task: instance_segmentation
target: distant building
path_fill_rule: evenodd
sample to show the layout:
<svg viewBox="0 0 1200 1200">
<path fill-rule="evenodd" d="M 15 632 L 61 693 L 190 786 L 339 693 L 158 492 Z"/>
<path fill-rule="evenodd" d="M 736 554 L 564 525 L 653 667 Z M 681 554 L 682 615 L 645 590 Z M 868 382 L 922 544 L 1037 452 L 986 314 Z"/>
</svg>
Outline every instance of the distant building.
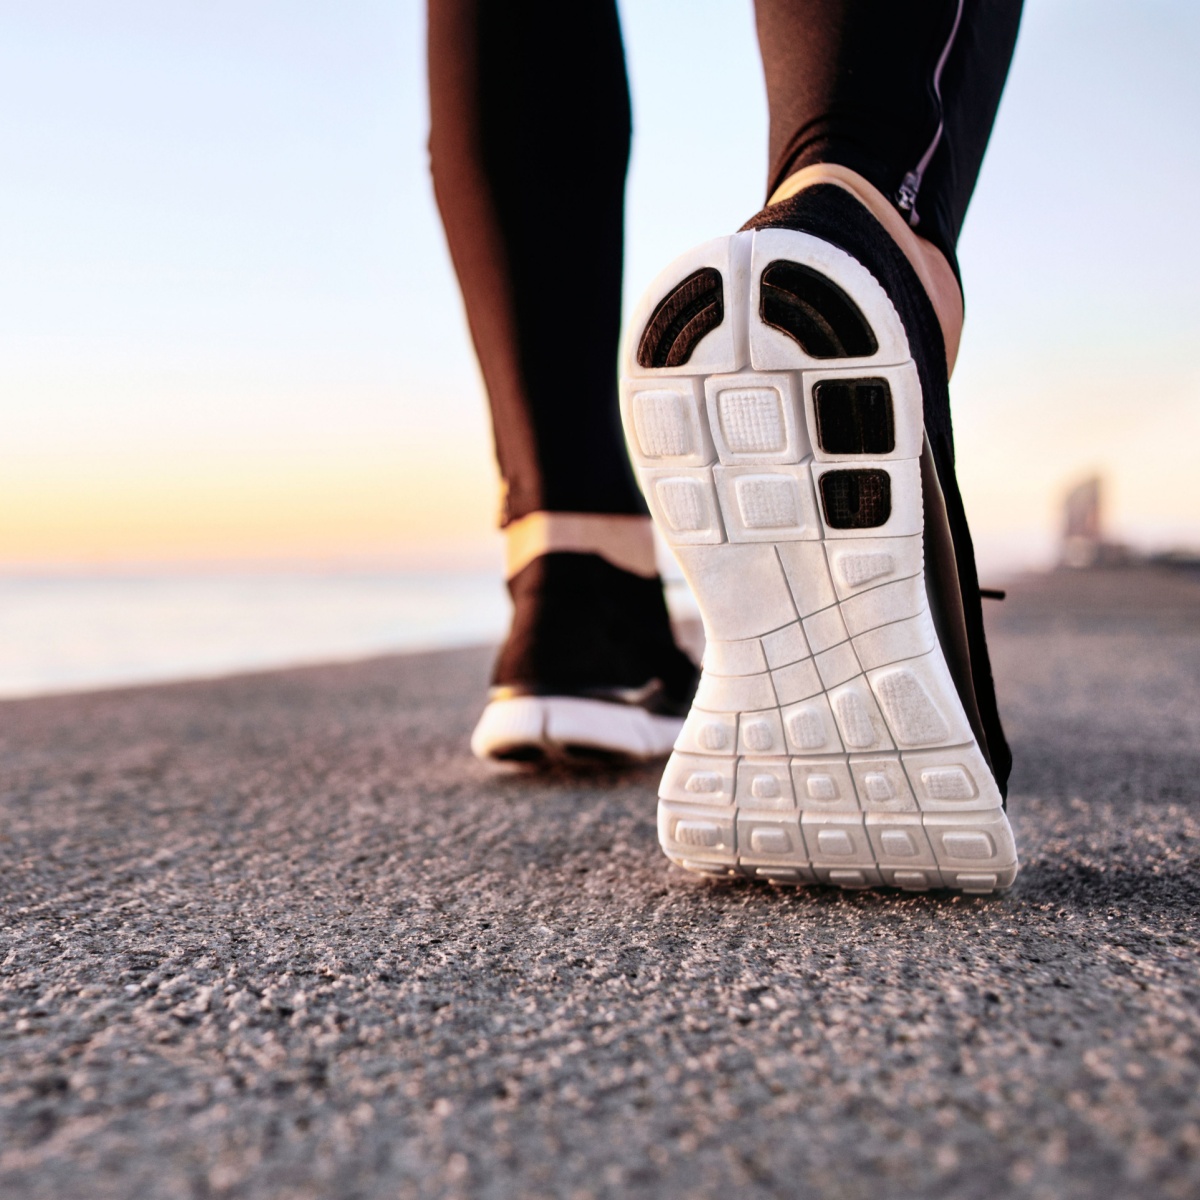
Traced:
<svg viewBox="0 0 1200 1200">
<path fill-rule="evenodd" d="M 1097 474 L 1078 483 L 1067 493 L 1064 503 L 1064 527 L 1061 556 L 1062 565 L 1069 568 L 1082 569 L 1099 566 L 1125 565 L 1134 558 L 1129 546 L 1105 538 L 1103 518 L 1103 479 Z"/>
</svg>

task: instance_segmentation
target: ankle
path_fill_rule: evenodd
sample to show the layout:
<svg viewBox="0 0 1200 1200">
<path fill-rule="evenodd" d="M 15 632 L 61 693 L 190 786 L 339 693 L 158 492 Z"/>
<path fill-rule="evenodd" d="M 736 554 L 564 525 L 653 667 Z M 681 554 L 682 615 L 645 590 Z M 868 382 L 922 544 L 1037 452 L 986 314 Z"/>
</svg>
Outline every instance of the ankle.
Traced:
<svg viewBox="0 0 1200 1200">
<path fill-rule="evenodd" d="M 583 688 L 602 686 L 640 687 L 653 677 L 663 681 L 672 695 L 680 695 L 694 683 L 694 666 L 675 644 L 661 580 L 628 571 L 594 553 L 550 552 L 537 557 L 507 583 L 513 606 L 512 625 L 493 672 L 493 686 L 528 686 L 557 689 L 557 694 L 572 694 Z"/>
<path fill-rule="evenodd" d="M 939 321 L 945 345 L 948 375 L 952 372 L 956 360 L 963 327 L 963 298 L 959 283 L 949 262 L 939 249 L 915 232 L 882 193 L 858 173 L 839 164 L 821 163 L 805 167 L 788 177 L 768 199 L 768 206 L 789 198 L 810 187 L 820 184 L 833 184 L 851 193 L 878 220 L 907 258 L 923 286 Z"/>
<path fill-rule="evenodd" d="M 649 517 L 629 515 L 548 512 L 538 511 L 523 516 L 505 526 L 507 578 L 511 579 L 537 558 L 549 553 L 594 554 L 622 570 L 650 579 L 658 575 L 652 525 Z"/>
</svg>

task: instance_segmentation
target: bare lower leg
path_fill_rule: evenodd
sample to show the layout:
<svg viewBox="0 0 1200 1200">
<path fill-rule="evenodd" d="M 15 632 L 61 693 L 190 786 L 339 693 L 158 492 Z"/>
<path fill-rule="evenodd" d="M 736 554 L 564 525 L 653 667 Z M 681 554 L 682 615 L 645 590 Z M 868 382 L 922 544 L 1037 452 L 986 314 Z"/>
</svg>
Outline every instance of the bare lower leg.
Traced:
<svg viewBox="0 0 1200 1200">
<path fill-rule="evenodd" d="M 819 184 L 834 184 L 853 194 L 884 227 L 908 259 L 928 295 L 939 321 L 945 344 L 948 374 L 952 372 L 957 356 L 963 325 L 963 297 L 958 281 L 947 259 L 933 244 L 917 235 L 887 198 L 861 175 L 846 167 L 832 163 L 819 163 L 803 168 L 787 178 L 769 199 L 768 205 L 777 203 Z"/>
</svg>

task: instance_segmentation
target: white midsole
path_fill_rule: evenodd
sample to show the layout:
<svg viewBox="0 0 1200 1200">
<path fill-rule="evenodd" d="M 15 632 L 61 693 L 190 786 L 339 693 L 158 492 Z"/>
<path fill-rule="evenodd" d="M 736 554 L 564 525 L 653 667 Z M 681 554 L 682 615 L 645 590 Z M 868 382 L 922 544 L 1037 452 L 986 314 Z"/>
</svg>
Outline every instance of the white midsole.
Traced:
<svg viewBox="0 0 1200 1200">
<path fill-rule="evenodd" d="M 683 719 L 653 714 L 635 706 L 574 697 L 524 696 L 493 700 L 487 705 L 471 738 L 471 749 L 480 759 L 498 759 L 523 750 L 539 750 L 550 758 L 569 758 L 576 747 L 643 761 L 667 756 L 683 726 Z"/>
</svg>

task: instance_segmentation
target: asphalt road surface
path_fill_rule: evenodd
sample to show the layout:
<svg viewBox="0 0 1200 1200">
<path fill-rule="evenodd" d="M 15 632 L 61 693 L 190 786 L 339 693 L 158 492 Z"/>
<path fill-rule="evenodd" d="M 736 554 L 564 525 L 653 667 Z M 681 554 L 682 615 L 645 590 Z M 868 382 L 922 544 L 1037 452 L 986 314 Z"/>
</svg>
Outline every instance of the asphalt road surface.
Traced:
<svg viewBox="0 0 1200 1200">
<path fill-rule="evenodd" d="M 991 607 L 997 674 L 1017 759 L 1011 804 L 1025 868 L 1014 892 L 999 898 L 799 890 L 694 881 L 659 857 L 654 834 L 655 768 L 582 777 L 497 777 L 468 757 L 466 738 L 479 709 L 489 655 L 468 651 L 0 705 L 0 1194 L 9 1200 L 505 1197 L 837 1197 L 1193 1197 L 1200 1194 L 1200 584 L 1179 573 L 1133 569 L 1031 578 Z"/>
</svg>

